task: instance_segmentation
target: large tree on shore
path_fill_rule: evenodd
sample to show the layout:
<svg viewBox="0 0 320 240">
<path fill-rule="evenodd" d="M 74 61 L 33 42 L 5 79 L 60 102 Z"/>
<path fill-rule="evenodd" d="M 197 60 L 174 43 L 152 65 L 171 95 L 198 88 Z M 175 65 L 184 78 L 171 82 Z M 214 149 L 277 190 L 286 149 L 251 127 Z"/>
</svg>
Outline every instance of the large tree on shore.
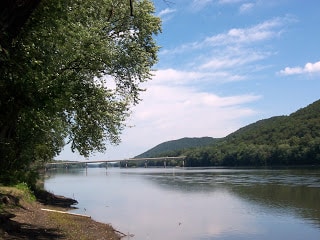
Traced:
<svg viewBox="0 0 320 240">
<path fill-rule="evenodd" d="M 154 40 L 154 35 L 160 32 L 160 19 L 154 16 L 154 6 L 149 0 L 137 0 L 132 2 L 120 0 L 42 0 L 21 30 L 5 47 L 1 46 L 0 71 L 0 182 L 10 182 L 27 178 L 24 174 L 33 162 L 49 160 L 57 154 L 65 144 L 65 138 L 71 143 L 72 149 L 85 156 L 94 151 L 104 151 L 106 142 L 118 144 L 121 131 L 125 126 L 125 121 L 130 112 L 130 106 L 139 103 L 140 83 L 150 79 L 151 67 L 156 63 L 158 47 Z"/>
</svg>

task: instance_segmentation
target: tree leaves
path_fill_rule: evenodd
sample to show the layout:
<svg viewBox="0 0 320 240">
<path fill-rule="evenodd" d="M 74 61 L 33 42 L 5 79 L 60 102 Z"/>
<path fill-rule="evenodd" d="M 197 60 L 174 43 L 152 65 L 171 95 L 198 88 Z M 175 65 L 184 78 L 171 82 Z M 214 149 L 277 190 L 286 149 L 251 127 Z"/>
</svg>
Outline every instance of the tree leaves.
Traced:
<svg viewBox="0 0 320 240">
<path fill-rule="evenodd" d="M 14 158 L 22 163 L 18 168 L 38 160 L 51 158 L 59 152 L 64 144 L 63 139 L 67 138 L 72 145 L 72 149 L 79 151 L 81 155 L 87 156 L 94 151 L 104 151 L 106 142 L 114 144 L 119 143 L 121 132 L 125 126 L 125 121 L 130 113 L 130 107 L 140 101 L 139 94 L 143 90 L 139 87 L 140 83 L 150 79 L 151 67 L 156 63 L 158 47 L 154 40 L 154 35 L 160 33 L 160 19 L 153 15 L 154 11 L 152 3 L 146 0 L 134 2 L 134 16 L 130 16 L 131 8 L 129 2 L 120 0 L 49 0 L 41 2 L 10 47 L 7 51 L 10 58 L 5 60 L 1 59 L 0 76 L 0 89 L 3 94 L 0 97 L 0 128 L 1 136 L 0 141 L 3 158 L 0 168 L 5 169 Z"/>
</svg>

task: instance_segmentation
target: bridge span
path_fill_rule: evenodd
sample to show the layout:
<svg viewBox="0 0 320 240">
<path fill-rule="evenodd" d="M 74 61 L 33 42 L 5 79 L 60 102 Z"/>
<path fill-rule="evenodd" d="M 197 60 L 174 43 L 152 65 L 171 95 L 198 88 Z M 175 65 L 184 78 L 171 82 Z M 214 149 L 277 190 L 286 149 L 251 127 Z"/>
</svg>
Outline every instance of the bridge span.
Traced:
<svg viewBox="0 0 320 240">
<path fill-rule="evenodd" d="M 164 163 L 164 167 L 166 167 L 166 165 L 167 161 L 174 160 L 182 160 L 182 164 L 184 167 L 185 163 L 185 160 L 186 156 L 179 156 L 177 157 L 164 157 L 144 158 L 130 158 L 126 159 L 106 160 L 95 160 L 75 161 L 65 161 L 57 160 L 54 162 L 50 162 L 45 164 L 45 168 L 49 168 L 60 165 L 64 165 L 67 167 L 68 165 L 87 164 L 85 165 L 90 164 L 106 163 L 125 162 L 125 166 L 127 167 L 128 166 L 127 164 L 128 162 L 137 161 L 145 161 L 145 167 L 147 167 L 148 160 L 149 161 L 163 161 Z"/>
</svg>

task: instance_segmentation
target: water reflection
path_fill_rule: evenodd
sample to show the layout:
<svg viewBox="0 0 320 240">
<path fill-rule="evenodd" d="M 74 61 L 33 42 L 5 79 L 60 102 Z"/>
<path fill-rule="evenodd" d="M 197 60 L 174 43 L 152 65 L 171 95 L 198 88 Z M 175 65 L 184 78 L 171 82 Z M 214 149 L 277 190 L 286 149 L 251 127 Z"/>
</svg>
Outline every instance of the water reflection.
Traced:
<svg viewBox="0 0 320 240">
<path fill-rule="evenodd" d="M 314 220 L 320 227 L 320 172 L 316 170 L 232 170 L 228 169 L 212 170 L 199 170 L 168 173 L 163 175 L 155 174 L 145 174 L 145 177 L 162 187 L 176 191 L 203 192 L 212 192 L 223 189 L 233 193 L 240 197 L 252 202 L 259 204 L 277 211 L 286 211 L 297 214 L 309 220 Z"/>
<path fill-rule="evenodd" d="M 123 231 L 135 234 L 135 239 L 228 239 L 319 239 L 320 235 L 319 227 L 320 223 L 319 206 L 320 193 L 319 189 L 320 171 L 284 170 L 247 170 L 225 169 L 173 169 L 108 169 L 107 176 L 104 169 L 89 169 L 86 175 L 85 170 L 80 170 L 76 173 L 55 173 L 44 183 L 47 189 L 57 193 L 69 196 L 73 194 L 79 202 L 78 212 L 88 214 L 99 221 L 110 223 Z"/>
</svg>

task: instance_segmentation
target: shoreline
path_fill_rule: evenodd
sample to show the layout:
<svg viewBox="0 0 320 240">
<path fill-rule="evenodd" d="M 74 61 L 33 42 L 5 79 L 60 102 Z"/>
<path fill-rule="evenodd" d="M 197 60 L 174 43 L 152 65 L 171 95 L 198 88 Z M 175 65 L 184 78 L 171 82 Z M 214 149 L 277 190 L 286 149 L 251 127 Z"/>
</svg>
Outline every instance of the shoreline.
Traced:
<svg viewBox="0 0 320 240">
<path fill-rule="evenodd" d="M 67 211 L 73 208 L 67 203 L 76 202 L 76 200 L 54 195 L 43 190 L 40 191 L 48 198 L 39 198 L 36 192 L 37 199 L 30 200 L 23 191 L 13 187 L 0 187 L 0 239 L 67 239 L 74 240 L 83 239 L 94 240 L 99 239 L 104 240 L 118 240 L 127 236 L 123 233 L 114 229 L 111 225 L 95 221 L 89 216 L 77 214 L 70 214 Z"/>
</svg>

